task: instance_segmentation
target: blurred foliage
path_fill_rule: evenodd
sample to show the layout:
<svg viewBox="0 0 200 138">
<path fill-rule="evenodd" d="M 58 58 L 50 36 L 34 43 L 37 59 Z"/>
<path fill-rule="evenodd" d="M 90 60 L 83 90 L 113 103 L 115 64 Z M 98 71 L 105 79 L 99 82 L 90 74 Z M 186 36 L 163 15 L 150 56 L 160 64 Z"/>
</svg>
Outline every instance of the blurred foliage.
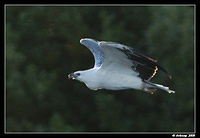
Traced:
<svg viewBox="0 0 200 138">
<path fill-rule="evenodd" d="M 7 6 L 6 9 L 6 132 L 97 132 L 101 131 L 138 132 L 194 132 L 194 6 L 124 6 L 113 7 L 105 6 Z M 172 74 L 173 79 L 169 80 L 165 74 L 160 71 L 151 82 L 159 83 L 168 86 L 177 92 L 174 94 L 169 94 L 159 90 L 152 95 L 136 90 L 110 91 L 106 90 L 92 91 L 87 88 L 84 84 L 77 81 L 68 80 L 67 75 L 72 72 L 93 67 L 94 61 L 93 57 L 89 50 L 79 44 L 79 40 L 86 37 L 102 40 L 119 42 L 143 51 L 158 60 Z"/>
</svg>

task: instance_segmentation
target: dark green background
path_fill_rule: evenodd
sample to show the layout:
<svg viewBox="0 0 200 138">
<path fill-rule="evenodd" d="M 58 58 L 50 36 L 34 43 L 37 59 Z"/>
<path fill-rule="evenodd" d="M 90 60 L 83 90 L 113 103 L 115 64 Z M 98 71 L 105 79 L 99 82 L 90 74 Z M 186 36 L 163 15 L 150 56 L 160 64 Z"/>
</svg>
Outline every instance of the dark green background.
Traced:
<svg viewBox="0 0 200 138">
<path fill-rule="evenodd" d="M 123 132 L 194 132 L 194 127 L 194 67 L 194 6 L 117 6 L 119 7 L 109 6 L 6 6 L 6 79 L 6 131 L 10 132 L 100 132 L 116 131 Z M 109 91 L 107 90 L 91 91 L 84 84 L 77 81 L 68 80 L 67 75 L 75 71 L 92 68 L 94 63 L 93 56 L 90 51 L 79 43 L 80 39 L 86 37 L 92 38 L 97 40 L 112 41 L 121 43 L 133 47 L 150 55 L 159 61 L 173 77 L 171 81 L 163 72 L 159 72 L 150 82 L 159 83 L 165 85 L 176 91 L 176 94 L 169 94 L 163 91 L 159 90 L 153 95 L 137 90 Z"/>
</svg>

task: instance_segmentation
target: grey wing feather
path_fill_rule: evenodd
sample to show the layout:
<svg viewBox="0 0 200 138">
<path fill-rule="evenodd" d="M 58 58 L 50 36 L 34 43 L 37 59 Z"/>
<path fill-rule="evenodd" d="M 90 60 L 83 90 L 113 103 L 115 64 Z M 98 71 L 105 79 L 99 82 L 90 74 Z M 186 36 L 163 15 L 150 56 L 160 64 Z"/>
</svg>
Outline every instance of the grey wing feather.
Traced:
<svg viewBox="0 0 200 138">
<path fill-rule="evenodd" d="M 98 44 L 98 41 L 91 39 L 87 39 L 86 37 L 85 39 L 81 39 L 80 42 L 82 44 L 88 48 L 92 53 L 95 59 L 95 67 L 99 67 L 103 64 L 104 58 L 104 54 L 102 50 Z"/>
<path fill-rule="evenodd" d="M 109 47 L 113 47 L 117 49 L 126 55 L 128 60 L 132 61 L 132 63 L 131 67 L 133 71 L 138 72 L 139 72 L 139 76 L 144 80 L 149 80 L 155 75 L 157 70 L 160 69 L 166 73 L 168 74 L 166 70 L 156 62 L 158 61 L 145 54 L 139 51 L 132 48 L 118 43 L 112 42 L 100 42 L 99 45 L 102 46 L 109 48 Z M 171 77 L 169 74 L 168 76 L 171 78 Z"/>
</svg>

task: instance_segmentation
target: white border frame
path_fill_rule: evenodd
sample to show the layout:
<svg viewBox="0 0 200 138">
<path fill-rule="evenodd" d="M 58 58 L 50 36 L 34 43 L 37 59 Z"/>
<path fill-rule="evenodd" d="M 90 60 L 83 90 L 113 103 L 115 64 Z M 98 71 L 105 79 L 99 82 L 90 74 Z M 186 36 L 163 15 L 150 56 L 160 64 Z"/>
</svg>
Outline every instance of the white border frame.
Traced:
<svg viewBox="0 0 200 138">
<path fill-rule="evenodd" d="M 71 7 L 78 6 L 84 7 L 85 6 L 99 6 L 97 7 L 104 6 L 110 6 L 114 7 L 131 6 L 193 6 L 194 8 L 194 132 L 44 132 L 7 132 L 6 129 L 6 81 L 4 81 L 4 133 L 7 134 L 167 134 L 174 135 L 172 134 L 179 135 L 187 135 L 187 138 L 189 134 L 196 134 L 196 57 L 195 53 L 196 49 L 196 5 L 194 4 L 5 4 L 4 7 L 4 48 L 5 48 L 4 53 L 4 80 L 6 80 L 6 7 L 11 6 L 52 6 L 52 7 L 56 6 L 60 6 L 64 7 L 67 6 Z"/>
</svg>

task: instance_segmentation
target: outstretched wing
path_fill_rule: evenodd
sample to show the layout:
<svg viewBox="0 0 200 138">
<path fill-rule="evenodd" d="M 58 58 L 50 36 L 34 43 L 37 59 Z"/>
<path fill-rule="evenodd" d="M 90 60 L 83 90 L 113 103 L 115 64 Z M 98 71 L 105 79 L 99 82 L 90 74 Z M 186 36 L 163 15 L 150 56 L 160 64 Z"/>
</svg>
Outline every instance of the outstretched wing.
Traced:
<svg viewBox="0 0 200 138">
<path fill-rule="evenodd" d="M 102 68 L 104 68 L 111 67 L 111 71 L 113 69 L 119 68 L 119 70 L 123 68 L 131 69 L 134 73 L 133 74 L 138 76 L 144 80 L 149 80 L 155 75 L 157 70 L 160 69 L 166 73 L 168 72 L 156 62 L 158 61 L 154 59 L 141 52 L 127 46 L 118 43 L 110 42 L 103 42 L 105 41 L 99 42 L 92 39 L 83 39 L 82 38 L 81 43 L 90 49 L 90 50 L 93 54 L 95 58 L 95 67 L 100 67 L 102 64 Z"/>
<path fill-rule="evenodd" d="M 156 62 L 158 61 L 149 56 L 139 51 L 132 48 L 118 43 L 112 42 L 99 42 L 99 45 L 103 51 L 105 55 L 105 57 L 110 55 L 111 57 L 112 55 L 112 59 L 115 60 L 115 58 L 123 58 L 120 60 L 122 65 L 127 64 L 127 66 L 131 67 L 131 68 L 134 72 L 138 72 L 140 77 L 144 80 L 149 80 L 155 75 L 157 70 L 159 69 L 168 74 L 166 70 Z M 119 51 L 125 55 L 126 55 L 126 57 L 122 56 L 119 56 L 115 54 L 111 54 L 113 53 L 117 53 L 117 51 Z M 108 49 L 113 49 L 108 51 L 113 52 L 111 53 L 107 53 Z M 169 74 L 168 76 L 171 78 L 171 77 Z"/>
</svg>

